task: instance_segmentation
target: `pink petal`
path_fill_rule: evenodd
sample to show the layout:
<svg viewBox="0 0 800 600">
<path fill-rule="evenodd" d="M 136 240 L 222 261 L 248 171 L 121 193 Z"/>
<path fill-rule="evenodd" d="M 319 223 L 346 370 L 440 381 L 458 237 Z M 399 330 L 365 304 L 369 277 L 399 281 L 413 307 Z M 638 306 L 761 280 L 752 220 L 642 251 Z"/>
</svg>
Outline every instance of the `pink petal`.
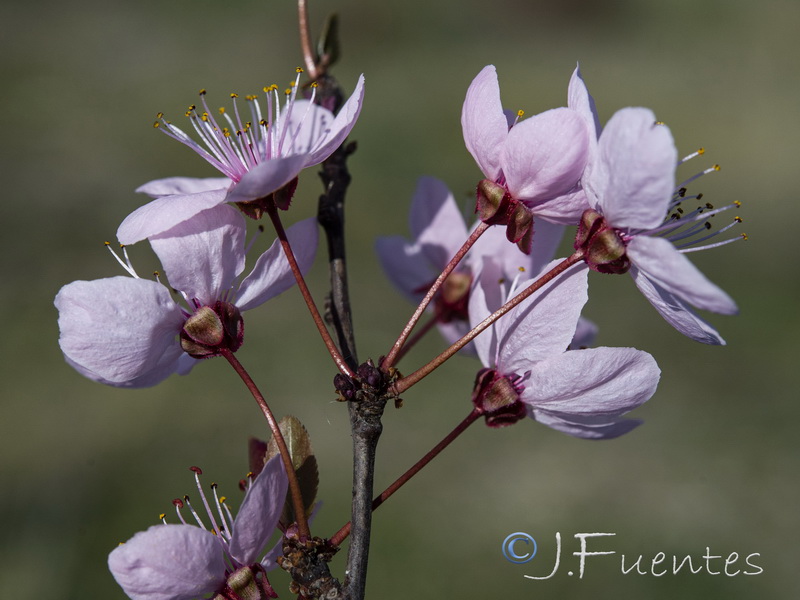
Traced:
<svg viewBox="0 0 800 600">
<path fill-rule="evenodd" d="M 260 163 L 245 173 L 240 180 L 229 191 L 226 200 L 230 202 L 247 202 L 265 198 L 294 179 L 306 165 L 307 155 L 301 154 L 267 160 Z"/>
<path fill-rule="evenodd" d="M 475 272 L 475 282 L 470 293 L 468 309 L 470 324 L 474 328 L 503 305 L 505 297 L 504 290 L 499 282 L 502 277 L 502 272 L 498 263 L 489 256 L 484 256 L 481 262 L 480 270 Z M 496 329 L 499 322 L 495 322 L 492 326 L 480 333 L 473 341 L 478 356 L 484 366 L 488 368 L 495 368 L 497 361 L 497 336 Z M 509 316 L 505 315 L 501 320 Z"/>
<path fill-rule="evenodd" d="M 233 182 L 227 178 L 202 178 L 180 177 L 171 177 L 148 182 L 136 189 L 136 193 L 143 193 L 155 198 L 172 195 L 187 195 L 196 193 L 229 188 Z"/>
<path fill-rule="evenodd" d="M 296 281 L 280 244 L 277 239 L 267 251 L 260 256 L 250 274 L 245 278 L 240 286 L 235 304 L 242 311 L 251 309 L 282 293 L 294 285 Z M 295 224 L 287 229 L 286 234 L 301 272 L 305 275 L 312 266 L 316 253 L 318 242 L 318 225 L 315 217 L 311 217 Z"/>
<path fill-rule="evenodd" d="M 132 600 L 192 600 L 218 590 L 224 584 L 226 567 L 220 543 L 210 532 L 191 525 L 162 524 L 151 527 L 146 531 L 137 533 L 134 537 L 111 552 L 108 559 L 109 569 L 117 582 Z"/>
<path fill-rule="evenodd" d="M 285 503 L 288 485 L 288 479 L 280 456 L 275 456 L 266 463 L 263 469 L 247 490 L 244 500 L 234 522 L 229 550 L 232 557 L 244 565 L 254 564 L 260 555 L 266 551 L 266 545 L 275 530 Z"/>
<path fill-rule="evenodd" d="M 551 223 L 572 226 L 579 222 L 581 216 L 586 209 L 590 208 L 585 191 L 579 185 L 568 192 L 552 199 L 545 200 L 535 205 L 534 209 L 536 217 L 541 217 L 536 222 L 538 225 L 544 219 Z"/>
<path fill-rule="evenodd" d="M 447 186 L 441 181 L 432 177 L 420 177 L 414 195 L 410 212 L 410 229 L 416 243 L 428 259 L 432 266 L 441 271 L 466 241 L 468 234 L 463 216 Z"/>
<path fill-rule="evenodd" d="M 382 269 L 393 285 L 413 302 L 418 302 L 438 275 L 431 267 L 429 260 L 422 252 L 419 246 L 411 243 L 401 236 L 378 237 L 375 247 Z"/>
<path fill-rule="evenodd" d="M 200 212 L 225 202 L 227 192 L 225 188 L 185 195 L 165 196 L 152 201 L 128 215 L 117 230 L 117 238 L 121 244 L 130 245 L 154 235 L 161 233 L 190 218 Z"/>
<path fill-rule="evenodd" d="M 701 309 L 722 314 L 735 314 L 739 311 L 733 300 L 720 288 L 707 279 L 684 254 L 680 252 L 666 239 L 641 235 L 637 235 L 628 244 L 628 255 L 638 269 L 644 273 L 649 279 L 680 299 Z"/>
<path fill-rule="evenodd" d="M 618 417 L 647 401 L 655 393 L 660 377 L 660 370 L 652 356 L 645 352 L 630 348 L 597 348 L 585 350 L 569 351 L 539 362 L 532 367 L 521 398 L 529 406 L 556 414 L 592 417 Z"/>
<path fill-rule="evenodd" d="M 575 188 L 582 174 L 587 160 L 589 138 L 586 124 L 579 114 L 567 108 L 556 108 L 534 116 L 519 123 L 510 130 L 503 149 L 502 166 L 511 195 L 535 210 L 537 204 L 564 194 Z"/>
<path fill-rule="evenodd" d="M 363 105 L 365 80 L 363 74 L 359 78 L 355 90 L 339 111 L 330 127 L 330 131 L 326 134 L 324 142 L 311 153 L 306 160 L 306 166 L 312 166 L 320 163 L 329 157 L 344 141 L 350 133 L 360 114 Z"/>
<path fill-rule="evenodd" d="M 508 124 L 502 108 L 498 81 L 494 65 L 488 65 L 478 74 L 469 86 L 463 106 L 461 120 L 464 139 L 467 148 L 486 177 L 494 181 L 501 175 L 501 157 L 503 145 L 508 134 Z"/>
<path fill-rule="evenodd" d="M 244 269 L 244 249 L 245 227 L 244 218 L 239 211 L 227 205 L 219 205 L 204 211 L 166 231 L 151 238 L 150 243 L 160 260 L 172 287 L 183 292 L 191 299 L 197 298 L 202 305 L 209 305 L 218 300 L 225 300 L 224 295 L 231 287 L 235 279 Z"/>
<path fill-rule="evenodd" d="M 568 88 L 568 107 L 578 113 L 584 120 L 588 129 L 590 146 L 594 146 L 600 134 L 601 129 L 594 99 L 590 94 L 582 78 L 579 67 L 576 67 L 571 77 Z"/>
<path fill-rule="evenodd" d="M 555 414 L 545 410 L 537 409 L 530 409 L 530 416 L 535 420 L 551 428 L 575 437 L 596 440 L 616 438 L 629 432 L 642 424 L 642 420 L 610 417 L 587 417 L 583 416 Z"/>
<path fill-rule="evenodd" d="M 582 265 L 574 265 L 521 303 L 498 321 L 496 326 L 500 349 L 498 368 L 505 373 L 522 373 L 529 369 L 531 364 L 563 353 L 572 341 L 581 312 L 588 298 L 588 270 Z M 518 292 L 523 291 L 533 279 L 519 284 Z M 554 261 L 544 269 L 549 270 L 561 261 Z"/>
<path fill-rule="evenodd" d="M 692 312 L 688 305 L 677 297 L 647 278 L 645 274 L 635 267 L 631 267 L 630 272 L 637 287 L 647 299 L 668 323 L 681 333 L 698 342 L 713 345 L 725 345 L 725 341 L 712 326 Z"/>
<path fill-rule="evenodd" d="M 583 183 L 589 197 L 590 204 L 604 214 L 613 226 L 618 228 L 651 229 L 663 223 L 675 186 L 675 174 L 678 157 L 670 130 L 666 126 L 657 124 L 655 116 L 650 110 L 642 108 L 626 108 L 619 111 L 610 119 L 599 140 L 597 160 L 587 171 Z"/>
<path fill-rule="evenodd" d="M 69 361 L 95 376 L 91 378 L 114 385 L 130 385 L 139 378 L 151 377 L 155 370 L 161 375 L 164 369 L 169 370 L 165 365 L 177 360 L 175 349 L 179 348 L 176 337 L 184 322 L 183 314 L 163 285 L 153 281 L 120 276 L 92 281 L 77 281 L 62 287 L 55 299 L 55 305 L 59 312 L 60 346 Z M 148 381 L 145 386 L 156 381 Z"/>
</svg>

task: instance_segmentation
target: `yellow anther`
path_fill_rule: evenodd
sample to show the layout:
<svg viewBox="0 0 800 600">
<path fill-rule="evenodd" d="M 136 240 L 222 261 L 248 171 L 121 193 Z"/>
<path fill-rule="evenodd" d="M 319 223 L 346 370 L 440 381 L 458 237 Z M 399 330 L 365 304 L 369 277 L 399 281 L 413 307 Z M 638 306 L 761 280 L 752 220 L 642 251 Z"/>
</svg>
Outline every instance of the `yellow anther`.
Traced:
<svg viewBox="0 0 800 600">
<path fill-rule="evenodd" d="M 202 121 L 207 122 L 208 120 L 208 113 L 204 112 L 200 117 Z"/>
<path fill-rule="evenodd" d="M 226 137 L 230 137 L 231 134 L 229 129 L 226 127 L 225 126 L 222 130 L 223 135 Z"/>
<path fill-rule="evenodd" d="M 747 241 L 749 239 L 747 234 L 746 233 L 742 233 L 741 236 L 743 239 L 743 240 Z"/>
<path fill-rule="evenodd" d="M 296 86 L 296 83 L 293 81 L 289 83 L 290 88 L 292 88 Z"/>
<path fill-rule="evenodd" d="M 738 208 L 743 204 L 741 202 L 737 200 L 738 201 L 734 201 L 734 205 Z"/>
<path fill-rule="evenodd" d="M 522 273 L 526 271 L 525 267 L 521 266 L 519 268 L 518 266 L 518 271 Z"/>
<path fill-rule="evenodd" d="M 163 112 L 158 112 L 157 114 L 157 118 L 160 119 L 162 119 L 164 116 Z"/>
<path fill-rule="evenodd" d="M 104 244 L 106 246 L 110 247 L 111 243 L 109 241 L 105 241 Z"/>
<path fill-rule="evenodd" d="M 220 107 L 218 110 L 219 114 L 224 114 L 226 112 L 224 107 Z"/>
<path fill-rule="evenodd" d="M 206 95 L 207 91 L 205 88 L 204 88 L 199 91 L 199 95 L 202 96 Z"/>
<path fill-rule="evenodd" d="M 192 116 L 192 112 L 191 110 L 187 110 L 185 113 L 186 118 L 187 117 L 191 117 Z"/>
<path fill-rule="evenodd" d="M 158 128 L 160 127 L 160 123 L 157 121 L 155 122 L 154 122 L 153 126 L 154 128 Z"/>
<path fill-rule="evenodd" d="M 653 124 L 657 126 L 661 126 L 665 125 L 665 122 L 661 121 L 657 121 Z"/>
<path fill-rule="evenodd" d="M 517 117 L 519 118 L 523 117 L 524 113 L 524 110 L 521 110 L 521 109 L 517 111 Z"/>
<path fill-rule="evenodd" d="M 159 520 L 163 520 L 166 516 L 166 514 L 164 513 L 160 513 L 159 516 Z"/>
<path fill-rule="evenodd" d="M 703 149 L 702 147 L 698 149 L 697 152 L 698 155 L 703 155 L 705 152 L 704 147 Z"/>
<path fill-rule="evenodd" d="M 219 499 L 219 503 L 222 504 L 224 504 L 227 498 L 225 496 L 221 496 Z"/>
<path fill-rule="evenodd" d="M 284 95 L 288 95 L 287 96 L 291 94 L 292 90 L 289 88 L 287 88 L 284 93 L 286 94 Z"/>
<path fill-rule="evenodd" d="M 261 125 L 265 127 L 268 127 L 268 124 L 266 120 L 262 119 L 261 118 L 260 125 Z"/>
<path fill-rule="evenodd" d="M 238 94 L 234 93 L 231 93 L 230 95 L 231 99 L 233 99 L 238 98 Z"/>
<path fill-rule="evenodd" d="M 304 72 L 304 71 L 301 67 L 297 67 L 295 72 L 299 74 Z"/>
<path fill-rule="evenodd" d="M 248 471 L 247 475 L 246 473 L 246 478 L 250 479 L 254 478 L 254 473 L 252 471 Z"/>
<path fill-rule="evenodd" d="M 504 278 L 499 278 L 498 280 L 498 284 L 501 285 L 505 283 L 506 279 Z"/>
<path fill-rule="evenodd" d="M 712 167 L 714 171 L 719 171 L 721 168 L 719 164 L 716 164 Z"/>
<path fill-rule="evenodd" d="M 310 87 L 313 88 L 317 88 L 318 86 L 317 82 L 313 82 Z"/>
<path fill-rule="evenodd" d="M 741 217 L 737 216 L 734 219 L 734 221 L 738 223 L 742 223 L 743 221 L 743 219 Z"/>
<path fill-rule="evenodd" d="M 154 270 L 156 271 L 153 271 L 153 275 L 156 277 L 160 277 L 160 272 L 158 270 Z"/>
</svg>

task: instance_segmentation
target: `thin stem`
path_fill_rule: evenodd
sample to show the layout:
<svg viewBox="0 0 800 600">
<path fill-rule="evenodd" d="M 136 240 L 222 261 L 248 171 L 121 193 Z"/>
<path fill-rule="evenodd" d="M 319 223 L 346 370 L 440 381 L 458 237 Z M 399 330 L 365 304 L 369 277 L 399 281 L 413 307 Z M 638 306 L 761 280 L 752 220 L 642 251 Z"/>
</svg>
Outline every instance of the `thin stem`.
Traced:
<svg viewBox="0 0 800 600">
<path fill-rule="evenodd" d="M 474 408 L 471 413 L 454 428 L 449 434 L 377 497 L 373 500 L 372 509 L 374 511 L 414 476 L 426 466 L 451 443 L 483 414 L 481 410 Z M 330 538 L 330 543 L 335 546 L 339 546 L 349 536 L 351 525 L 349 522 Z"/>
<path fill-rule="evenodd" d="M 575 264 L 583 260 L 583 253 L 580 249 L 540 277 L 529 286 L 480 323 L 450 347 L 421 368 L 396 382 L 390 391 L 394 394 L 399 395 L 435 370 L 501 317 L 549 282 Z"/>
<path fill-rule="evenodd" d="M 318 77 L 316 61 L 316 55 L 313 49 L 312 45 L 306 0 L 298 0 L 298 21 L 301 46 L 307 73 L 311 81 L 315 81 Z"/>
<path fill-rule="evenodd" d="M 247 371 L 230 350 L 222 348 L 221 353 L 228 361 L 243 381 L 257 402 L 269 425 L 283 461 L 288 478 L 290 495 L 294 512 L 296 517 L 300 536 L 308 538 L 310 533 L 305 511 L 305 506 L 297 477 L 288 448 L 275 418 L 264 397 Z"/>
<path fill-rule="evenodd" d="M 354 373 L 342 356 L 328 331 L 323 319 L 318 310 L 308 287 L 300 270 L 280 219 L 277 208 L 271 203 L 267 211 L 271 219 L 280 242 L 302 295 L 326 347 L 340 372 L 349 377 L 353 377 Z"/>
<path fill-rule="evenodd" d="M 393 366 L 406 341 L 425 310 L 443 283 L 473 245 L 490 226 L 485 223 L 481 222 L 450 261 L 428 291 L 389 352 L 381 363 L 381 369 L 386 370 Z"/>
<path fill-rule="evenodd" d="M 395 364 L 399 362 L 426 334 L 432 330 L 437 323 L 437 319 L 434 317 L 429 320 L 406 342 L 401 350 L 395 358 Z"/>
</svg>

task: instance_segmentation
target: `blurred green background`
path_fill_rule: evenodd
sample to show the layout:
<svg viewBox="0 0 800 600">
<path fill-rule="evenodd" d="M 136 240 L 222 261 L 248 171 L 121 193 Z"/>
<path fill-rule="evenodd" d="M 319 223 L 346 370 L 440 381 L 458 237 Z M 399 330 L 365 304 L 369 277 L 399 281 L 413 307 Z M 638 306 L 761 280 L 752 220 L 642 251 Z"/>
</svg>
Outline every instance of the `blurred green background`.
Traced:
<svg viewBox="0 0 800 600">
<path fill-rule="evenodd" d="M 740 303 L 740 317 L 711 319 L 730 344 L 723 348 L 694 344 L 667 327 L 626 278 L 594 276 L 587 314 L 601 326 L 601 345 L 631 345 L 653 353 L 664 372 L 659 392 L 637 415 L 647 423 L 626 437 L 601 444 L 576 440 L 527 421 L 503 431 L 476 425 L 376 514 L 368 590 L 371 598 L 795 598 L 798 524 L 798 270 L 793 261 L 798 215 L 797 179 L 799 3 L 789 0 L 458 1 L 369 2 L 317 0 L 311 7 L 315 30 L 329 10 L 340 13 L 344 55 L 335 72 L 348 90 L 362 71 L 367 78 L 366 105 L 353 135 L 360 147 L 351 164 L 354 179 L 348 203 L 351 280 L 360 358 L 384 354 L 412 309 L 386 283 L 371 248 L 377 235 L 407 233 L 407 208 L 418 175 L 435 174 L 466 200 L 479 175 L 461 140 L 460 109 L 468 83 L 486 63 L 498 67 L 504 103 L 532 114 L 565 103 L 568 78 L 578 60 L 604 122 L 621 106 L 646 105 L 669 124 L 683 153 L 705 146 L 707 153 L 683 173 L 719 162 L 723 170 L 693 187 L 718 206 L 738 199 L 750 240 L 692 258 Z M 300 60 L 292 1 L 29 1 L 4 4 L 0 44 L 4 193 L 2 213 L 2 420 L 3 542 L 0 551 L 0 598 L 124 598 L 104 565 L 108 551 L 170 510 L 170 499 L 193 490 L 189 465 L 198 465 L 233 498 L 246 466 L 246 438 L 267 435 L 255 405 L 224 363 L 214 360 L 149 390 L 115 390 L 82 379 L 61 359 L 53 298 L 63 284 L 122 273 L 102 246 L 127 214 L 146 200 L 132 191 L 147 180 L 174 175 L 215 176 L 203 160 L 150 127 L 157 110 L 178 121 L 199 88 L 207 88 L 212 102 L 289 79 Z M 315 533 L 328 536 L 349 519 L 350 447 L 345 407 L 333 402 L 331 367 L 294 290 L 246 317 L 247 343 L 239 354 L 281 414 L 294 413 L 306 424 L 318 453 L 324 507 L 314 525 Z M 405 408 L 387 410 L 376 480 L 382 489 L 467 414 L 476 361 L 460 357 L 405 395 Z M 620 554 L 702 557 L 708 547 L 713 555 L 749 555 L 764 569 L 759 576 L 620 574 Z M 540 542 L 540 555 L 525 566 L 512 565 L 500 555 L 501 540 L 514 531 L 527 531 Z M 568 577 L 579 532 L 617 533 L 589 547 L 619 554 L 590 558 L 584 578 Z M 303 179 L 289 219 L 312 215 L 319 188 L 311 171 Z M 400 365 L 410 372 L 442 347 L 433 335 Z M 547 582 L 522 578 L 551 572 L 555 532 L 564 538 L 562 569 Z M 327 284 L 321 255 L 309 282 L 321 303 Z M 146 264 L 148 250 L 136 247 L 133 259 Z M 276 587 L 287 598 L 286 581 L 277 574 Z M 333 570 L 341 577 L 344 563 L 339 556 Z"/>
</svg>

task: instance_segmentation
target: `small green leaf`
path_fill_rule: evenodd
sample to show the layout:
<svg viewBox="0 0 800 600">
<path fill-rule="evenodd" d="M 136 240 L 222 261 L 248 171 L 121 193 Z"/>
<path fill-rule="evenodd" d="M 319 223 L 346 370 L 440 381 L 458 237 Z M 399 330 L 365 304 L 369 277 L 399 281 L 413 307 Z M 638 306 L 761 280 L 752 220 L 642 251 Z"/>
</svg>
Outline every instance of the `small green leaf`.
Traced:
<svg viewBox="0 0 800 600">
<path fill-rule="evenodd" d="M 300 486 L 307 518 L 310 514 L 318 491 L 319 478 L 317 462 L 315 458 L 308 433 L 300 421 L 295 416 L 285 416 L 279 423 L 279 427 L 286 443 Z M 288 497 L 280 520 L 285 527 L 297 520 L 292 509 L 291 501 Z M 272 437 L 267 444 L 265 462 L 274 456 L 279 454 L 278 447 Z"/>
<path fill-rule="evenodd" d="M 332 13 L 326 20 L 317 43 L 317 47 L 318 61 L 328 67 L 337 62 L 340 56 L 340 44 L 338 30 L 338 14 Z"/>
</svg>

